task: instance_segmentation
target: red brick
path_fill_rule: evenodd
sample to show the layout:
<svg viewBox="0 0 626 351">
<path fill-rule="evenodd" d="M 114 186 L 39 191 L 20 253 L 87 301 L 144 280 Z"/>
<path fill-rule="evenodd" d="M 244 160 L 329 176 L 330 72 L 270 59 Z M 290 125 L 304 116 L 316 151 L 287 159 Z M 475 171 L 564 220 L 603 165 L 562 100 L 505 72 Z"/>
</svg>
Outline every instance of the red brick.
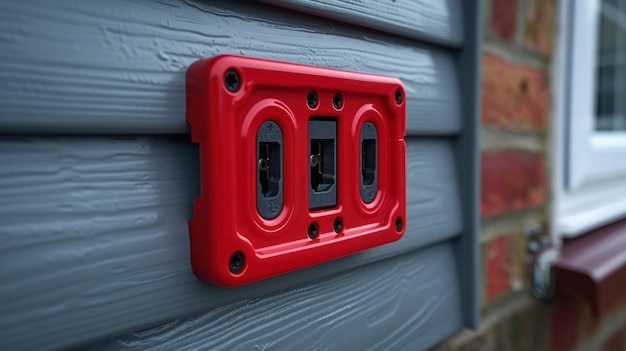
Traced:
<svg viewBox="0 0 626 351">
<path fill-rule="evenodd" d="M 538 206 L 544 203 L 546 196 L 546 173 L 544 155 L 537 153 L 511 149 L 507 149 L 499 151 L 481 151 L 481 198 L 480 211 L 481 215 L 491 215 L 503 212 Z"/>
<path fill-rule="evenodd" d="M 516 25 L 517 9 L 517 0 L 493 0 L 490 23 L 491 31 L 500 38 L 506 39 L 510 39 L 514 38 Z"/>
<path fill-rule="evenodd" d="M 549 90 L 545 73 L 524 65 L 511 64 L 489 53 L 484 53 L 482 60 L 482 87 L 481 108 L 482 124 L 506 129 L 524 131 L 545 131 L 549 104 Z"/>
<path fill-rule="evenodd" d="M 581 300 L 572 299 L 568 299 L 558 303 L 552 311 L 550 321 L 550 351 L 564 351 L 572 349 L 576 345 L 577 345 L 581 335 L 580 327 L 582 304 Z"/>
<path fill-rule="evenodd" d="M 549 55 L 552 49 L 554 37 L 556 14 L 555 0 L 530 0 L 526 2 L 525 17 L 525 43 L 527 47 L 543 54 Z"/>
<path fill-rule="evenodd" d="M 486 263 L 486 293 L 487 301 L 490 301 L 500 294 L 520 289 L 522 285 L 524 253 L 525 249 L 522 234 L 516 234 L 508 233 L 499 236 L 488 242 L 483 249 L 483 254 L 486 255 L 485 261 Z"/>
<path fill-rule="evenodd" d="M 506 271 L 506 251 L 504 247 L 504 237 L 499 237 L 489 242 L 486 246 L 484 253 L 486 256 L 486 279 L 487 301 L 491 301 L 496 296 L 504 292 L 509 291 L 509 286 L 508 275 Z"/>
</svg>

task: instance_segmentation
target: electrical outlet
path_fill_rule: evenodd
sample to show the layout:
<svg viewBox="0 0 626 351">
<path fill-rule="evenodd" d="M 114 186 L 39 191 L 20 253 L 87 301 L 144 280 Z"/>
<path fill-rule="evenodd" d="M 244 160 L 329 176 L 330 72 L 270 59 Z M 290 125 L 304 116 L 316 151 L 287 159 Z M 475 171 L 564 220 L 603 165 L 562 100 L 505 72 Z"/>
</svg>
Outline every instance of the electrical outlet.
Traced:
<svg viewBox="0 0 626 351">
<path fill-rule="evenodd" d="M 283 203 L 282 179 L 283 167 L 282 149 L 283 141 L 281 129 L 275 121 L 266 121 L 262 123 L 257 132 L 257 178 L 256 197 L 257 209 L 259 213 L 263 218 L 268 219 L 276 218 L 282 209 Z"/>
<path fill-rule="evenodd" d="M 378 156 L 377 151 L 377 133 L 375 125 L 371 122 L 365 122 L 361 128 L 360 133 L 360 146 L 361 154 L 360 167 L 361 171 L 360 182 L 360 191 L 361 199 L 366 203 L 371 203 L 375 198 L 377 191 L 377 160 Z"/>
<path fill-rule="evenodd" d="M 309 153 L 309 183 L 308 196 L 309 210 L 313 210 L 327 208 L 333 208 L 336 204 L 337 195 L 336 174 L 336 148 L 337 142 L 336 121 L 330 119 L 318 118 L 314 117 L 309 120 L 308 127 Z"/>
<path fill-rule="evenodd" d="M 200 144 L 201 195 L 194 200 L 194 212 L 189 224 L 192 269 L 199 278 L 223 286 L 235 286 L 284 273 L 398 240 L 405 231 L 405 99 L 401 82 L 394 78 L 237 56 L 223 55 L 194 62 L 187 71 L 187 119 L 190 125 L 192 141 Z"/>
</svg>

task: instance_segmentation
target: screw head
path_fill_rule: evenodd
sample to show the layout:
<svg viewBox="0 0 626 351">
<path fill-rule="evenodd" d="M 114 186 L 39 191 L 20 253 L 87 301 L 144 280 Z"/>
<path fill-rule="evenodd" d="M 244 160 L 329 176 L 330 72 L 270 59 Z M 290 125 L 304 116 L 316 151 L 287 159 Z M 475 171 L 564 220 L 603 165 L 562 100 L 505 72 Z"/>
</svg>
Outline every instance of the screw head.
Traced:
<svg viewBox="0 0 626 351">
<path fill-rule="evenodd" d="M 343 228 L 342 218 L 340 217 L 336 217 L 333 223 L 333 227 L 335 232 L 337 233 L 341 232 L 341 231 Z"/>
<path fill-rule="evenodd" d="M 403 222 L 401 217 L 399 216 L 397 217 L 396 218 L 395 223 L 396 231 L 400 232 L 402 230 L 403 226 Z"/>
<path fill-rule="evenodd" d="M 317 238 L 318 234 L 319 234 L 317 222 L 311 222 L 308 228 L 308 235 L 310 239 L 314 239 Z"/>
<path fill-rule="evenodd" d="M 265 158 L 260 158 L 258 162 L 258 166 L 261 171 L 267 171 L 269 168 L 269 160 Z"/>
<path fill-rule="evenodd" d="M 241 82 L 239 74 L 234 70 L 230 69 L 225 73 L 224 78 L 224 84 L 227 90 L 231 92 L 235 92 L 240 89 Z"/>
<path fill-rule="evenodd" d="M 397 105 L 399 105 L 402 103 L 403 99 L 403 97 L 402 92 L 400 88 L 395 89 L 394 98 Z"/>
<path fill-rule="evenodd" d="M 334 94 L 333 99 L 332 98 L 333 107 L 338 110 L 342 108 L 343 104 L 343 101 L 341 93 L 338 92 Z"/>
<path fill-rule="evenodd" d="M 310 90 L 307 94 L 307 98 L 306 96 L 307 101 L 307 105 L 312 109 L 317 107 L 319 101 L 317 92 L 314 90 Z"/>
<path fill-rule="evenodd" d="M 238 273 L 243 269 L 244 265 L 245 262 L 243 253 L 240 251 L 235 251 L 231 256 L 229 262 L 229 268 L 230 272 L 234 274 Z"/>
</svg>

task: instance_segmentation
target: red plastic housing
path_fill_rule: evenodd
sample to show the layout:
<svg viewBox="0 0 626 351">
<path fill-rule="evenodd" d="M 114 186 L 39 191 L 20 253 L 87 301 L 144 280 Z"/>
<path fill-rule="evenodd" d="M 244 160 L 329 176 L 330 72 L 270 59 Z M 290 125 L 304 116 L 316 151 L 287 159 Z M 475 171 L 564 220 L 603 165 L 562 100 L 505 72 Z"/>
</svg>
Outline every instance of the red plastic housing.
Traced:
<svg viewBox="0 0 626 351">
<path fill-rule="evenodd" d="M 397 240 L 403 235 L 406 222 L 405 201 L 405 94 L 400 80 L 395 78 L 237 56 L 224 55 L 195 61 L 187 71 L 186 81 L 187 99 L 187 119 L 191 127 L 192 141 L 200 144 L 201 197 L 194 199 L 194 213 L 189 223 L 192 268 L 198 278 L 224 286 L 236 286 L 316 264 Z M 313 116 L 336 121 L 336 203 L 332 208 L 309 210 L 309 121 Z M 259 168 L 257 132 L 264 121 L 272 121 L 279 125 L 282 133 L 282 207 L 275 218 L 267 219 L 257 211 L 257 193 Z M 360 196 L 361 148 L 360 129 L 366 121 L 373 123 L 377 132 L 376 151 L 377 190 L 368 204 Z M 317 104 L 312 108 L 307 95 L 313 90 L 317 95 Z M 337 92 L 343 97 L 340 106 L 332 101 Z M 314 222 L 318 225 L 314 235 L 310 236 L 309 227 Z M 337 233 L 337 217 L 342 219 Z"/>
</svg>

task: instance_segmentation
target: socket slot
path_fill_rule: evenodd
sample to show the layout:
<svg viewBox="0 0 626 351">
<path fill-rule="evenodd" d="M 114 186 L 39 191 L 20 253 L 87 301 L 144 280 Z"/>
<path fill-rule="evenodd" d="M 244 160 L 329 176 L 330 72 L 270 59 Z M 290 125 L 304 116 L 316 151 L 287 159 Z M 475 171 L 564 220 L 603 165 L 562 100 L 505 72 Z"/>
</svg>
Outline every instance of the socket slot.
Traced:
<svg viewBox="0 0 626 351">
<path fill-rule="evenodd" d="M 260 215 L 266 219 L 272 219 L 277 217 L 281 211 L 283 206 L 283 181 L 282 177 L 283 171 L 283 137 L 281 129 L 275 121 L 265 121 L 259 128 L 257 132 L 256 145 L 256 152 L 257 186 L 256 195 L 257 209 Z"/>
<path fill-rule="evenodd" d="M 378 161 L 377 142 L 377 133 L 375 125 L 371 122 L 365 122 L 362 127 L 360 133 L 360 187 L 360 195 L 363 202 L 367 203 L 371 203 L 376 196 L 377 190 L 377 165 Z"/>
<path fill-rule="evenodd" d="M 336 160 L 337 133 L 336 126 L 336 120 L 329 118 L 324 118 L 312 117 L 308 123 L 309 159 L 307 164 L 309 169 L 309 177 L 308 198 L 309 210 L 315 210 L 334 207 L 337 203 Z"/>
</svg>

